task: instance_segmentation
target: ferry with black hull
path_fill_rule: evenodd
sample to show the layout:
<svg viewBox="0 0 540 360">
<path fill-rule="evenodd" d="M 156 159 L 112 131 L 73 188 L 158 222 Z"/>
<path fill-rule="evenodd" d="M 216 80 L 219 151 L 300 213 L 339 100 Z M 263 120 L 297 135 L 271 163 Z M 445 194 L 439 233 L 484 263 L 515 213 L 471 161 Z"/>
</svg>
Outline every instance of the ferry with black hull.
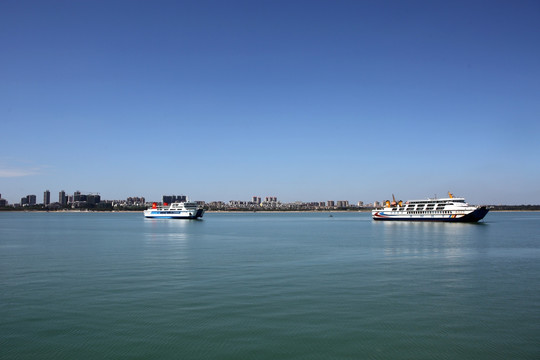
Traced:
<svg viewBox="0 0 540 360">
<path fill-rule="evenodd" d="M 144 210 L 144 214 L 145 218 L 155 218 L 178 219 L 197 219 L 201 218 L 204 214 L 205 210 L 196 203 L 194 202 L 175 202 L 170 204 L 166 203 L 162 205 L 158 205 L 157 203 L 153 203 L 152 208 Z"/>
<path fill-rule="evenodd" d="M 464 198 L 454 197 L 450 192 L 448 198 L 438 198 L 422 200 L 411 200 L 404 203 L 401 200 L 396 202 L 394 195 L 392 203 L 387 199 L 383 208 L 372 210 L 372 218 L 375 220 L 392 221 L 421 221 L 444 222 L 477 222 L 483 219 L 490 210 L 485 206 L 475 206 L 467 204 Z"/>
</svg>

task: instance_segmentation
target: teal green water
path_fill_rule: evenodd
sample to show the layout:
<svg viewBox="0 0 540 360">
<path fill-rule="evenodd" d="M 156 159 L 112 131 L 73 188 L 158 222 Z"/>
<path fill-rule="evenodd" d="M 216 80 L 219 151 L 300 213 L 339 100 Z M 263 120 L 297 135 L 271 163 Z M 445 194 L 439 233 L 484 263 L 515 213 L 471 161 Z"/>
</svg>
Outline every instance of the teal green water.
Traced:
<svg viewBox="0 0 540 360">
<path fill-rule="evenodd" d="M 206 214 L 203 221 L 144 219 L 141 213 L 0 213 L 0 359 L 444 359 L 540 359 L 540 213 L 490 213 L 481 224 L 458 224 L 373 222 L 367 213 L 328 213 L 240 214 Z"/>
</svg>

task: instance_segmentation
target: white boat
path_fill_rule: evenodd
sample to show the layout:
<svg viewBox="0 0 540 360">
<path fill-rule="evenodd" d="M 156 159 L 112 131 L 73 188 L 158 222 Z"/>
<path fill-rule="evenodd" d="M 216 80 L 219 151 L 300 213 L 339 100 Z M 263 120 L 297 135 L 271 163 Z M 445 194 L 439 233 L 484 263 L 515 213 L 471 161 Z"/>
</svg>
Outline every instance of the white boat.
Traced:
<svg viewBox="0 0 540 360">
<path fill-rule="evenodd" d="M 448 198 L 438 198 L 422 200 L 411 200 L 404 203 L 401 201 L 396 202 L 394 195 L 392 203 L 387 199 L 383 208 L 372 210 L 372 216 L 374 220 L 380 220 L 417 221 L 463 222 L 477 222 L 483 219 L 489 210 L 486 206 L 475 206 L 467 204 L 464 198 L 454 197 L 450 192 Z"/>
<path fill-rule="evenodd" d="M 196 203 L 194 202 L 175 202 L 170 204 L 165 203 L 162 205 L 158 205 L 157 203 L 153 203 L 152 208 L 143 211 L 146 218 L 157 218 L 180 219 L 197 219 L 202 217 L 205 210 Z"/>
</svg>

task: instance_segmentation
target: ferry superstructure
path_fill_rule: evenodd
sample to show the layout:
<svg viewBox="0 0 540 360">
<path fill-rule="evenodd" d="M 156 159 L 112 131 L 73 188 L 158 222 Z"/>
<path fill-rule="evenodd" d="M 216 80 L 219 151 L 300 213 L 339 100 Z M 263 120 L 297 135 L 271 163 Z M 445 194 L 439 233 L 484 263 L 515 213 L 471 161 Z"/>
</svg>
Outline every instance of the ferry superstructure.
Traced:
<svg viewBox="0 0 540 360">
<path fill-rule="evenodd" d="M 157 205 L 157 203 L 153 203 L 152 208 L 143 211 L 146 218 L 157 218 L 180 219 L 197 219 L 202 217 L 204 213 L 204 209 L 200 207 L 197 203 L 193 202 L 176 202 L 169 204 L 165 203 L 162 205 Z"/>
<path fill-rule="evenodd" d="M 374 220 L 381 220 L 390 221 L 394 220 L 403 221 L 428 221 L 451 222 L 477 222 L 483 219 L 489 210 L 486 206 L 475 206 L 467 204 L 464 198 L 454 197 L 450 192 L 448 198 L 438 198 L 422 200 L 411 200 L 404 203 L 402 201 L 396 202 L 393 195 L 393 202 L 386 201 L 384 208 L 372 210 L 372 216 Z"/>
</svg>

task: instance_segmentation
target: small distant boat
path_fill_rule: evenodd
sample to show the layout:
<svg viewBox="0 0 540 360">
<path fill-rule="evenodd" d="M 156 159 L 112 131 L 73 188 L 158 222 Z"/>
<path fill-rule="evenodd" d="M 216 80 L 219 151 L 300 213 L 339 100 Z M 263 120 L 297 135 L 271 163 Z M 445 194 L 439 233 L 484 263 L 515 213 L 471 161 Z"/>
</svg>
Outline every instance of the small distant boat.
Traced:
<svg viewBox="0 0 540 360">
<path fill-rule="evenodd" d="M 457 198 L 448 192 L 449 198 L 418 200 L 411 200 L 404 203 L 400 200 L 397 203 L 393 194 L 393 201 L 386 200 L 384 208 L 372 210 L 372 216 L 373 220 L 398 221 L 428 221 L 451 222 L 477 222 L 483 219 L 490 210 L 485 206 L 475 206 L 467 204 L 464 198 Z"/>
<path fill-rule="evenodd" d="M 162 205 L 158 205 L 157 203 L 153 203 L 151 208 L 143 211 L 146 218 L 157 218 L 180 219 L 197 219 L 202 217 L 205 211 L 204 209 L 194 202 L 176 202 L 171 204 L 165 203 Z"/>
</svg>

